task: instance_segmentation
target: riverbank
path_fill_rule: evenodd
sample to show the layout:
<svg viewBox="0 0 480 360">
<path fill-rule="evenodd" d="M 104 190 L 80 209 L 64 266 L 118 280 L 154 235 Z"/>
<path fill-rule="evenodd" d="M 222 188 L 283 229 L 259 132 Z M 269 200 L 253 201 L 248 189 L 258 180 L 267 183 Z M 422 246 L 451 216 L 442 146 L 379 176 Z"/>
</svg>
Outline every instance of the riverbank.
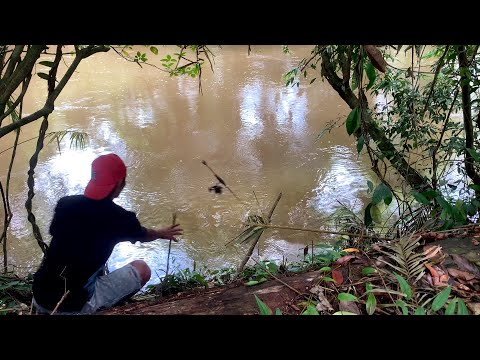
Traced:
<svg viewBox="0 0 480 360">
<path fill-rule="evenodd" d="M 325 254 L 313 261 L 321 260 L 330 264 L 311 266 L 300 274 L 289 272 L 275 275 L 271 272 L 269 279 L 263 283 L 248 286 L 253 281 L 238 280 L 224 286 L 207 289 L 196 289 L 165 297 L 155 296 L 98 313 L 104 315 L 234 315 L 277 314 L 291 315 L 306 314 L 311 315 L 324 314 L 399 315 L 403 314 L 432 315 L 454 314 L 459 315 L 480 314 L 480 248 L 477 239 L 480 235 L 480 229 L 476 225 L 445 232 L 428 232 L 418 234 L 389 243 L 376 244 L 366 251 L 350 248 L 339 252 L 339 258 L 334 250 L 330 254 L 333 260 L 328 262 Z"/>
<path fill-rule="evenodd" d="M 265 260 L 248 267 L 236 278 L 235 269 L 207 270 L 188 269 L 169 276 L 163 283 L 149 287 L 147 293 L 135 297 L 125 304 L 96 313 L 100 315 L 170 315 L 175 314 L 208 315 L 301 314 L 379 314 L 383 315 L 406 314 L 480 314 L 480 228 L 476 224 L 447 231 L 426 232 L 388 242 L 377 243 L 364 249 L 352 248 L 317 249 L 313 254 L 306 254 L 303 262 L 278 264 Z M 12 277 L 10 282 L 5 281 L 6 277 L 2 277 L 0 288 L 3 302 L 1 312 L 5 314 L 30 314 L 31 305 L 30 280 Z"/>
</svg>

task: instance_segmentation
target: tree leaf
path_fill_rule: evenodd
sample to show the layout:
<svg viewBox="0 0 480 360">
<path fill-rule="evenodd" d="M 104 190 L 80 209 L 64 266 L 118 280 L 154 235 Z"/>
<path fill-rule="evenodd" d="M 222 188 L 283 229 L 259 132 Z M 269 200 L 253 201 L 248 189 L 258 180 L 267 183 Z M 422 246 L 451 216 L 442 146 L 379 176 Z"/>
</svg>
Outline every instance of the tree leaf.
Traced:
<svg viewBox="0 0 480 360">
<path fill-rule="evenodd" d="M 441 291 L 434 299 L 432 303 L 432 310 L 437 311 L 443 307 L 447 301 L 451 291 L 451 286 L 448 286 L 448 287 Z"/>
<path fill-rule="evenodd" d="M 43 79 L 48 80 L 49 78 L 48 74 L 44 73 L 37 73 L 38 76 Z"/>
<path fill-rule="evenodd" d="M 371 193 L 374 189 L 374 184 L 369 180 L 367 180 L 367 185 L 369 189 L 369 190 Z"/>
<path fill-rule="evenodd" d="M 359 155 L 362 150 L 364 145 L 365 140 L 363 135 L 362 135 L 358 138 L 357 143 L 357 151 Z"/>
<path fill-rule="evenodd" d="M 323 268 L 319 269 L 319 271 L 331 271 L 331 267 L 321 267 Z"/>
<path fill-rule="evenodd" d="M 307 309 L 300 315 L 319 315 L 318 311 L 317 310 L 314 305 L 309 304 L 307 307 Z"/>
<path fill-rule="evenodd" d="M 415 199 L 420 203 L 426 205 L 430 205 L 430 201 L 422 194 L 416 191 L 413 191 L 412 194 Z"/>
<path fill-rule="evenodd" d="M 374 193 L 372 199 L 372 204 L 375 205 L 382 201 L 383 199 L 386 206 L 390 204 L 392 200 L 392 193 L 388 186 L 387 186 L 382 182 L 375 188 Z"/>
<path fill-rule="evenodd" d="M 42 61 L 38 63 L 41 65 L 43 65 L 49 67 L 53 67 L 54 63 L 55 62 L 49 61 Z"/>
<path fill-rule="evenodd" d="M 347 293 L 339 293 L 338 296 L 338 300 L 341 301 L 356 301 L 357 299 L 357 297 L 351 294 Z"/>
<path fill-rule="evenodd" d="M 358 315 L 349 311 L 338 311 L 332 314 L 333 315 Z"/>
<path fill-rule="evenodd" d="M 381 213 L 381 212 L 377 205 L 373 205 L 370 210 L 370 213 L 372 218 L 375 223 L 379 224 L 382 222 Z"/>
<path fill-rule="evenodd" d="M 456 304 L 457 302 L 457 298 L 454 298 L 447 307 L 446 312 L 445 310 L 445 315 L 454 315 L 455 311 Z"/>
<path fill-rule="evenodd" d="M 426 312 L 424 308 L 422 307 L 418 307 L 415 311 L 414 315 L 426 315 Z"/>
<path fill-rule="evenodd" d="M 276 308 L 275 313 L 275 315 L 282 315 L 282 311 L 278 308 Z"/>
<path fill-rule="evenodd" d="M 325 281 L 331 282 L 335 282 L 335 280 L 333 278 L 329 277 L 323 277 L 322 279 Z"/>
<path fill-rule="evenodd" d="M 452 205 L 441 196 L 438 196 L 435 198 L 440 205 L 449 215 L 453 215 L 454 211 Z"/>
<path fill-rule="evenodd" d="M 368 91 L 374 84 L 376 78 L 376 74 L 375 69 L 372 63 L 370 62 L 369 62 L 366 67 L 366 73 L 369 80 L 369 83 L 366 89 Z"/>
<path fill-rule="evenodd" d="M 408 315 L 408 309 L 404 301 L 400 300 L 396 300 L 395 303 L 397 305 L 401 308 L 403 316 L 404 315 Z"/>
<path fill-rule="evenodd" d="M 369 203 L 366 208 L 365 210 L 364 221 L 365 226 L 368 227 L 373 223 L 372 216 L 370 211 L 372 206 L 372 203 Z"/>
<path fill-rule="evenodd" d="M 480 162 L 480 156 L 475 150 L 470 148 L 466 148 L 466 149 L 468 152 L 473 158 L 476 162 Z"/>
<path fill-rule="evenodd" d="M 346 128 L 348 135 L 351 135 L 356 132 L 356 131 L 360 126 L 360 120 L 358 108 L 354 108 L 350 113 L 347 118 L 346 123 Z"/>
<path fill-rule="evenodd" d="M 259 284 L 259 281 L 253 280 L 252 281 L 248 281 L 248 282 L 244 284 L 247 286 L 251 286 Z"/>
<path fill-rule="evenodd" d="M 366 310 L 369 315 L 371 315 L 375 312 L 377 301 L 376 303 L 376 299 L 373 293 L 369 293 L 366 304 Z"/>
<path fill-rule="evenodd" d="M 377 272 L 375 268 L 371 267 L 366 267 L 362 269 L 362 274 L 366 276 L 373 274 Z"/>
<path fill-rule="evenodd" d="M 257 304 L 260 310 L 260 314 L 263 315 L 272 315 L 272 312 L 270 308 L 263 302 L 254 294 Z"/>
<path fill-rule="evenodd" d="M 155 46 L 151 46 L 150 49 L 150 51 L 156 55 L 158 55 L 158 50 Z"/>
<path fill-rule="evenodd" d="M 333 315 L 358 315 L 356 314 L 351 312 L 345 311 L 338 311 L 332 314 Z"/>
<path fill-rule="evenodd" d="M 469 315 L 469 312 L 465 304 L 462 299 L 458 299 L 458 307 L 457 314 L 460 315 Z"/>
<path fill-rule="evenodd" d="M 394 274 L 398 281 L 400 285 L 401 291 L 406 294 L 406 299 L 409 300 L 412 296 L 412 291 L 409 285 L 403 277 L 395 273 Z"/>
<path fill-rule="evenodd" d="M 332 273 L 332 277 L 335 281 L 336 285 L 340 285 L 343 284 L 344 278 L 343 280 L 343 276 L 341 272 L 342 271 L 337 270 L 333 270 Z"/>
</svg>

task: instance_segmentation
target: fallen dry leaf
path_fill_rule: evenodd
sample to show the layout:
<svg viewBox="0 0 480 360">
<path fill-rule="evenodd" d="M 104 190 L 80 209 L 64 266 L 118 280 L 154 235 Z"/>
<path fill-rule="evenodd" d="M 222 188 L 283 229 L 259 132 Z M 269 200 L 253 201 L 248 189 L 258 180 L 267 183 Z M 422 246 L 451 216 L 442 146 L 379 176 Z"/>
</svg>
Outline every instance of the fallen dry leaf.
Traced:
<svg viewBox="0 0 480 360">
<path fill-rule="evenodd" d="M 453 260 L 458 266 L 461 270 L 464 270 L 469 272 L 473 274 L 478 278 L 480 278 L 480 271 L 476 265 L 471 262 L 466 258 L 462 255 L 452 254 L 451 256 Z"/>
<path fill-rule="evenodd" d="M 377 260 L 374 261 L 375 266 L 379 267 L 377 268 L 382 268 L 386 266 L 386 263 L 383 261 L 386 261 L 385 257 L 382 255 L 378 257 Z"/>
<path fill-rule="evenodd" d="M 439 277 L 438 273 L 430 264 L 426 263 L 425 266 L 430 272 L 432 277 Z"/>
<path fill-rule="evenodd" d="M 314 287 L 310 289 L 310 292 L 317 296 L 319 300 L 319 302 L 316 306 L 316 308 L 319 312 L 323 311 L 324 312 L 331 311 L 335 310 L 333 308 L 324 294 L 324 289 L 319 286 L 314 286 Z"/>
<path fill-rule="evenodd" d="M 469 281 L 475 278 L 476 277 L 475 275 L 468 272 L 452 268 L 447 268 L 448 273 L 452 276 L 462 280 Z"/>
<path fill-rule="evenodd" d="M 346 311 L 354 313 L 360 315 L 361 313 L 357 305 L 354 301 L 340 301 L 339 308 L 340 311 Z"/>
<path fill-rule="evenodd" d="M 349 253 L 354 252 L 359 252 L 359 250 L 355 248 L 348 248 L 341 251 Z"/>
<path fill-rule="evenodd" d="M 335 281 L 335 284 L 338 286 L 342 285 L 344 280 L 341 271 L 337 270 L 333 270 L 332 273 L 332 277 Z"/>
<path fill-rule="evenodd" d="M 442 252 L 442 247 L 438 245 L 437 245 L 428 244 L 423 247 L 424 253 L 426 259 L 430 259 L 431 262 L 436 263 L 442 263 L 445 259 L 445 255 L 443 251 Z"/>
<path fill-rule="evenodd" d="M 473 315 L 480 315 L 480 303 L 466 303 L 467 307 L 472 311 Z"/>
<path fill-rule="evenodd" d="M 425 265 L 430 272 L 431 276 L 431 280 L 429 282 L 431 281 L 431 285 L 436 286 L 448 286 L 448 275 L 440 268 L 436 266 L 433 266 L 427 263 Z"/>
<path fill-rule="evenodd" d="M 457 289 L 465 291 L 469 291 L 470 293 L 471 289 L 470 288 L 463 284 L 459 282 L 455 282 L 453 288 L 457 288 Z"/>
<path fill-rule="evenodd" d="M 425 278 L 429 285 L 432 286 L 433 286 L 433 282 L 432 277 L 430 274 L 431 273 L 426 273 Z"/>
<path fill-rule="evenodd" d="M 344 256 L 335 261 L 335 264 L 342 265 L 355 258 L 355 255 L 347 255 L 345 256 Z"/>
</svg>

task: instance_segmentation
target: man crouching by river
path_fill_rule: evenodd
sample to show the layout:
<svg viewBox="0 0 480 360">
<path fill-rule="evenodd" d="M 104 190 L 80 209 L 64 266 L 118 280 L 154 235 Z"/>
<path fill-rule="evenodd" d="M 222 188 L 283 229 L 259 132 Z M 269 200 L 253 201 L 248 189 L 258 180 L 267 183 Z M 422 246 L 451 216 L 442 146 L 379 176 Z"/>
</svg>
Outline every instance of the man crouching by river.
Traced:
<svg viewBox="0 0 480 360">
<path fill-rule="evenodd" d="M 33 287 L 33 300 L 37 313 L 74 314 L 86 314 L 93 313 L 101 308 L 108 308 L 134 295 L 150 279 L 151 271 L 148 265 L 142 260 L 136 260 L 104 276 L 105 265 L 116 244 L 123 241 L 139 242 L 147 242 L 159 239 L 168 239 L 176 241 L 175 235 L 181 235 L 183 230 L 177 224 L 156 230 L 142 227 L 134 212 L 128 211 L 113 202 L 120 194 L 126 183 L 127 169 L 121 158 L 114 153 L 99 156 L 92 163 L 91 179 L 86 187 L 83 195 L 65 196 L 58 201 L 50 228 L 52 239 L 48 250 L 38 270 L 34 276 Z"/>
</svg>

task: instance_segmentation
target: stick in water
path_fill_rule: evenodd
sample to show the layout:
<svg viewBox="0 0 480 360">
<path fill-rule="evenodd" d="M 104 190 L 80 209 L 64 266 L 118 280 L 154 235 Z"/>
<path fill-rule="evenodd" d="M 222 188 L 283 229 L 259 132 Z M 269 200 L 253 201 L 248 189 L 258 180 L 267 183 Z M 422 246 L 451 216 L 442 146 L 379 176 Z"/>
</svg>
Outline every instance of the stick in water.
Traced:
<svg viewBox="0 0 480 360">
<path fill-rule="evenodd" d="M 169 245 L 167 259 L 167 263 L 166 274 L 165 279 L 168 275 L 169 267 L 169 261 L 171 249 L 172 240 L 170 238 L 169 243 Z M 176 223 L 176 212 L 174 212 L 172 216 L 173 218 L 172 225 L 173 227 Z"/>
</svg>

